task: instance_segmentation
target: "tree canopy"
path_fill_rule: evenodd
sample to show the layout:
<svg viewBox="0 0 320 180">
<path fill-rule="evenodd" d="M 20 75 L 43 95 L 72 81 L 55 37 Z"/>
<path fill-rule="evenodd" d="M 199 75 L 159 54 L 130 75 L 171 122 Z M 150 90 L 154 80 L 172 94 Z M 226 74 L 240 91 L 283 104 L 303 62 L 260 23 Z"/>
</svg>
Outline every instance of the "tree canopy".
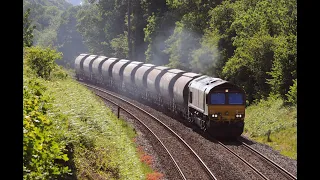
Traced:
<svg viewBox="0 0 320 180">
<path fill-rule="evenodd" d="M 296 67 L 297 55 L 296 45 L 297 41 L 297 5 L 296 0 L 228 0 L 224 1 L 218 0 L 129 0 L 115 0 L 83 1 L 81 6 L 74 6 L 61 0 L 47 2 L 39 0 L 35 4 L 30 0 L 25 0 L 26 4 L 24 8 L 31 7 L 31 18 L 36 26 L 34 42 L 45 46 L 52 45 L 64 53 L 63 64 L 72 64 L 73 58 L 80 53 L 87 52 L 100 55 L 113 56 L 151 63 L 222 78 L 230 81 L 244 88 L 250 103 L 256 100 L 262 99 L 271 95 L 280 96 L 288 102 L 293 103 L 297 79 Z M 128 45 L 129 39 L 132 45 Z"/>
</svg>

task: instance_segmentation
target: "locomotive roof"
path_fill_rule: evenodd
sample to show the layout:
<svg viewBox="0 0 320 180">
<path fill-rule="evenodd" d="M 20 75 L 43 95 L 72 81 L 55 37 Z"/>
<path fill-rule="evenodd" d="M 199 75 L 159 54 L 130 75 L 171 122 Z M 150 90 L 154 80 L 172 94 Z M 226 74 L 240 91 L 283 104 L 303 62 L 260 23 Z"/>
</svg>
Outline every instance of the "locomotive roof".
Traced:
<svg viewBox="0 0 320 180">
<path fill-rule="evenodd" d="M 213 89 L 221 85 L 226 84 L 236 87 L 235 85 L 227 81 L 223 80 L 219 78 L 210 77 L 210 76 L 203 75 L 191 81 L 189 86 L 192 88 L 195 88 L 206 93 L 207 94 Z"/>
</svg>

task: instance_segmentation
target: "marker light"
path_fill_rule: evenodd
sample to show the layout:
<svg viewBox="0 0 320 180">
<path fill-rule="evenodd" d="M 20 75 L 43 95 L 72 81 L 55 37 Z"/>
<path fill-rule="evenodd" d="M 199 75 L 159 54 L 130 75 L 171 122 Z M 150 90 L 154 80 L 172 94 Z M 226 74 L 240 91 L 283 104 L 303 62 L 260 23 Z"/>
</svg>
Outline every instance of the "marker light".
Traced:
<svg viewBox="0 0 320 180">
<path fill-rule="evenodd" d="M 225 92 L 228 92 L 228 89 L 226 89 Z"/>
</svg>

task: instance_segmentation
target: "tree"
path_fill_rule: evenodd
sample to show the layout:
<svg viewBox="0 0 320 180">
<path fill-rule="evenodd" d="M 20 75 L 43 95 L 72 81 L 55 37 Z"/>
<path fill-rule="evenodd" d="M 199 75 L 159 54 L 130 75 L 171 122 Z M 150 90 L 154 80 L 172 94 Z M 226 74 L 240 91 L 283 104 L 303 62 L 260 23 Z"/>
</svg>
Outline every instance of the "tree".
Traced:
<svg viewBox="0 0 320 180">
<path fill-rule="evenodd" d="M 31 21 L 29 19 L 30 11 L 30 7 L 25 13 L 23 17 L 23 46 L 26 47 L 31 47 L 33 44 L 33 30 L 37 27 L 35 26 L 31 26 Z"/>
</svg>

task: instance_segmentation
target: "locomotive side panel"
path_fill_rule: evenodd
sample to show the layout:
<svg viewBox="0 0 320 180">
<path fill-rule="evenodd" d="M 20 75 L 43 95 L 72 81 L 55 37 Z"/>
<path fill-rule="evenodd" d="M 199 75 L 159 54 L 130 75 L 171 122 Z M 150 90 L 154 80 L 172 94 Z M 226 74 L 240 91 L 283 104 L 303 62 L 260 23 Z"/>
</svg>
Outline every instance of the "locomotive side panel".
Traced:
<svg viewBox="0 0 320 180">
<path fill-rule="evenodd" d="M 189 85 L 189 96 L 192 96 L 192 101 L 190 102 L 189 100 L 188 106 L 193 108 L 202 113 L 204 113 L 204 108 L 205 110 L 204 103 L 204 92 L 206 88 L 205 86 L 206 86 L 205 84 L 201 83 L 203 80 L 206 80 L 210 78 L 209 76 L 203 75 L 205 76 L 201 76 L 191 81 Z"/>
</svg>

